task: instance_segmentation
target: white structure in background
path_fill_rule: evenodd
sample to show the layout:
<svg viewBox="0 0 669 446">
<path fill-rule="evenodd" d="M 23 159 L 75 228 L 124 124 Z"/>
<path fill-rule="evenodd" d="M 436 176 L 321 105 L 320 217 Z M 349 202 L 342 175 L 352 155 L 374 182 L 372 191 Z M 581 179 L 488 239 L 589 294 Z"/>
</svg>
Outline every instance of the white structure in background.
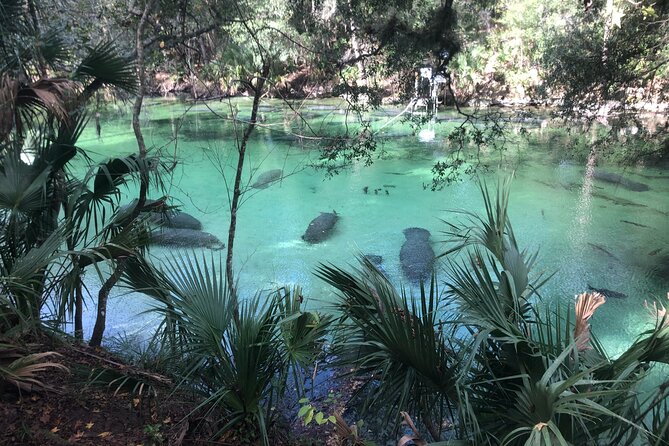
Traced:
<svg viewBox="0 0 669 446">
<path fill-rule="evenodd" d="M 432 67 L 424 66 L 417 71 L 415 81 L 415 94 L 410 105 L 412 114 L 427 115 L 431 114 L 431 119 L 428 125 L 419 132 L 419 140 L 423 142 L 428 142 L 434 140 L 435 136 L 434 126 L 437 116 L 439 101 L 438 97 L 440 85 L 447 83 L 446 77 L 441 74 L 434 75 Z"/>
</svg>

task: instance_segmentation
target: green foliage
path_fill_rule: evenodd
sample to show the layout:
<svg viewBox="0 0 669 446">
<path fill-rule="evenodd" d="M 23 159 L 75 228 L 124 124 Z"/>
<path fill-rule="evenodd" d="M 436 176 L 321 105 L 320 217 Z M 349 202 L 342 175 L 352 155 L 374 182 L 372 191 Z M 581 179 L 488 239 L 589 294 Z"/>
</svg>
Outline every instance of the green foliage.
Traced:
<svg viewBox="0 0 669 446">
<path fill-rule="evenodd" d="M 160 431 L 163 426 L 159 423 L 155 424 L 149 424 L 144 427 L 144 432 L 148 438 L 148 446 L 155 446 L 162 445 L 165 439 L 163 435 Z"/>
<path fill-rule="evenodd" d="M 643 2 L 639 5 L 613 5 L 611 9 L 594 8 L 578 15 L 565 27 L 550 34 L 544 61 L 547 68 L 546 83 L 549 88 L 564 88 L 564 108 L 574 113 L 586 113 L 597 109 L 607 101 L 614 101 L 625 108 L 643 101 L 651 101 L 667 87 L 665 82 L 651 86 L 657 80 L 663 78 L 666 71 L 666 51 L 667 22 L 660 17 L 668 12 L 661 7 L 656 10 Z M 657 14 L 649 14 L 648 6 Z"/>
<path fill-rule="evenodd" d="M 335 267 L 321 265 L 317 274 L 340 291 L 337 309 L 343 315 L 335 352 L 342 363 L 352 367 L 355 375 L 366 382 L 364 408 L 374 411 L 385 410 L 391 416 L 404 409 L 417 416 L 436 442 L 443 438 L 442 426 L 450 426 L 449 437 L 473 444 L 631 444 L 641 436 L 658 445 L 666 435 L 667 397 L 664 385 L 646 397 L 640 397 L 639 386 L 654 363 L 666 363 L 668 357 L 667 340 L 668 326 L 661 306 L 656 326 L 644 333 L 619 357 L 611 360 L 599 344 L 589 336 L 588 320 L 605 299 L 583 293 L 577 301 L 575 318 L 559 306 L 540 310 L 537 291 L 548 278 L 534 272 L 537 254 L 521 250 L 507 215 L 509 183 L 499 187 L 495 196 L 483 185 L 484 215 L 461 211 L 461 221 L 447 223 L 446 237 L 454 246 L 447 251 L 447 294 L 438 293 L 433 281 L 429 293 L 421 286 L 421 294 L 412 299 L 398 293 L 370 263 L 363 259 L 361 269 L 352 274 Z M 457 261 L 450 257 L 457 252 L 461 254 Z M 593 298 L 602 300 L 592 306 Z"/>
<path fill-rule="evenodd" d="M 112 42 L 104 42 L 95 47 L 88 48 L 88 53 L 73 74 L 75 79 L 88 78 L 94 79 L 94 81 L 105 85 L 112 86 L 125 90 L 131 93 L 135 93 L 137 86 L 137 79 L 134 61 L 120 56 L 115 46 Z"/>
<path fill-rule="evenodd" d="M 321 354 L 329 318 L 313 312 L 305 313 L 300 310 L 301 294 L 298 287 L 291 293 L 285 289 L 269 295 L 261 295 L 239 302 L 231 296 L 225 281 L 224 268 L 212 257 L 208 259 L 183 255 L 169 259 L 161 270 L 143 262 L 126 269 L 125 282 L 133 288 L 156 298 L 156 311 L 163 316 L 159 337 L 176 362 L 182 365 L 182 385 L 186 385 L 205 396 L 200 408 L 220 417 L 219 435 L 230 429 L 239 429 L 250 423 L 266 445 L 269 441 L 267 435 L 268 426 L 273 420 L 272 404 L 285 392 L 289 373 L 307 365 Z"/>
<path fill-rule="evenodd" d="M 355 276 L 335 267 L 321 265 L 316 274 L 341 292 L 336 308 L 345 318 L 335 342 L 334 352 L 343 364 L 354 367 L 357 373 L 366 378 L 366 386 L 369 392 L 365 407 L 381 411 L 389 418 L 398 415 L 400 410 L 407 409 L 421 411 L 423 422 L 432 423 L 433 416 L 447 409 L 449 397 L 453 399 L 459 361 L 450 345 L 452 332 L 435 328 L 442 323 L 438 319 L 438 290 L 433 279 L 429 290 L 422 288 L 419 299 L 411 299 L 405 294 L 398 294 L 385 276 L 374 267 L 369 260 L 362 258 L 361 262 L 363 267 Z"/>
<path fill-rule="evenodd" d="M 319 427 L 328 423 L 335 424 L 337 421 L 335 415 L 328 415 L 321 410 L 320 410 L 307 398 L 302 398 L 297 402 L 301 405 L 296 416 L 302 419 L 304 425 L 308 426 L 313 420 Z M 335 401 L 335 395 L 331 391 L 327 398 L 323 402 L 326 404 L 331 403 Z"/>
<path fill-rule="evenodd" d="M 52 360 L 60 355 L 54 352 L 28 353 L 24 350 L 14 345 L 2 342 L 0 345 L 0 390 L 4 383 L 8 383 L 14 386 L 20 391 L 25 391 L 29 392 L 45 386 L 42 380 L 42 374 L 47 371 L 52 371 L 59 370 L 67 372 L 69 370 L 64 365 Z"/>
<path fill-rule="evenodd" d="M 4 105 L 0 114 L 0 235 L 1 272 L 3 276 L 13 274 L 14 278 L 2 284 L 2 304 L 3 331 L 28 326 L 35 331 L 46 317 L 44 307 L 48 302 L 56 324 L 64 323 L 77 304 L 80 310 L 84 304 L 75 300 L 83 294 L 81 276 L 86 266 L 139 254 L 146 241 L 146 223 L 133 218 L 120 225 L 111 224 L 109 219 L 118 205 L 120 187 L 141 175 L 151 176 L 160 166 L 154 158 L 120 157 L 94 167 L 82 178 L 75 177 L 68 168 L 77 154 L 86 155 L 77 142 L 87 123 L 85 106 L 95 92 L 104 86 L 124 88 L 132 93 L 136 85 L 135 66 L 125 58 L 121 57 L 113 43 L 104 43 L 86 49 L 79 62 L 68 49 L 56 28 L 47 28 L 41 18 L 40 4 L 32 1 L 10 0 L 0 6 L 0 53 L 4 62 L 0 67 L 0 96 Z M 32 262 L 30 275 L 21 276 L 17 268 L 28 261 Z"/>
</svg>

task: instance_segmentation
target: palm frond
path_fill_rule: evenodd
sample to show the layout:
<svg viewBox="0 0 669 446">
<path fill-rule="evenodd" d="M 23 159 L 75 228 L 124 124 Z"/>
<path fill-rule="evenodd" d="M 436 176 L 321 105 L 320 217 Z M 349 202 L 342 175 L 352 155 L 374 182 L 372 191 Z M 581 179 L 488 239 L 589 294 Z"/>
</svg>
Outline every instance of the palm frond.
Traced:
<svg viewBox="0 0 669 446">
<path fill-rule="evenodd" d="M 287 287 L 277 292 L 276 297 L 281 317 L 279 325 L 282 341 L 284 360 L 294 372 L 294 379 L 298 392 L 302 393 L 303 379 L 298 378 L 299 371 L 314 366 L 319 358 L 324 356 L 324 347 L 330 327 L 333 321 L 332 316 L 323 314 L 313 311 L 302 311 L 303 298 L 300 286 L 296 286 L 291 290 Z"/>
<path fill-rule="evenodd" d="M 69 371 L 63 364 L 49 360 L 61 356 L 54 352 L 47 352 L 27 354 L 14 346 L 9 344 L 0 344 L 0 380 L 5 381 L 24 391 L 31 391 L 37 388 L 42 388 L 46 385 L 39 379 L 39 375 L 48 370 L 56 370 Z"/>
<path fill-rule="evenodd" d="M 366 377 L 370 394 L 368 405 L 384 408 L 387 416 L 396 415 L 402 409 L 419 412 L 421 421 L 434 426 L 434 414 L 443 411 L 449 401 L 455 401 L 459 359 L 457 354 L 449 348 L 444 331 L 439 328 L 438 311 L 438 290 L 434 276 L 429 291 L 421 286 L 421 294 L 415 299 L 409 298 L 406 294 L 398 295 L 386 277 L 367 260 L 362 258 L 362 269 L 354 275 L 336 267 L 321 265 L 317 270 L 316 275 L 339 290 L 338 311 L 345 315 L 346 321 L 336 342 L 335 355 L 346 361 L 348 366 L 353 366 L 360 377 Z"/>
<path fill-rule="evenodd" d="M 16 99 L 18 95 L 20 84 L 17 80 L 7 75 L 0 77 L 0 103 L 4 105 L 0 109 L 0 141 L 5 141 L 14 127 L 16 114 Z"/>
<path fill-rule="evenodd" d="M 18 326 L 29 324 L 37 324 L 40 320 L 34 320 L 35 316 L 39 316 L 41 308 L 48 294 L 43 294 L 49 290 L 46 283 L 50 273 L 48 267 L 53 264 L 55 260 L 64 254 L 59 250 L 67 234 L 67 229 L 63 227 L 55 231 L 42 243 L 38 246 L 34 247 L 23 253 L 17 253 L 13 256 L 3 256 L 3 261 L 0 267 L 0 304 L 3 308 L 2 319 L 13 318 L 22 322 Z"/>
<path fill-rule="evenodd" d="M 133 61 L 120 56 L 113 42 L 104 42 L 94 47 L 88 47 L 88 54 L 82 61 L 73 75 L 75 79 L 82 79 L 88 77 L 93 78 L 93 82 L 87 86 L 87 89 L 91 89 L 93 85 L 108 85 L 123 89 L 129 92 L 134 93 L 137 87 L 137 76 L 135 70 L 135 66 Z"/>
<path fill-rule="evenodd" d="M 8 220 L 25 218 L 30 215 L 39 211 L 45 207 L 47 194 L 47 181 L 51 172 L 50 168 L 39 169 L 22 161 L 15 154 L 10 154 L 4 157 L 0 166 L 0 209 L 7 211 Z"/>
<path fill-rule="evenodd" d="M 76 143 L 86 126 L 88 119 L 85 113 L 79 113 L 74 116 L 70 115 L 67 120 L 63 121 L 59 127 L 56 137 L 52 140 L 48 140 L 48 144 L 41 145 L 33 164 L 40 166 L 50 166 L 55 173 L 64 168 L 74 157 L 77 153 L 77 148 Z"/>
<path fill-rule="evenodd" d="M 93 192 L 96 196 L 106 195 L 116 190 L 119 185 L 123 184 L 126 178 L 130 174 L 137 174 L 144 170 L 147 171 L 149 166 L 154 163 L 152 159 L 141 159 L 136 155 L 133 154 L 126 157 L 120 158 L 114 158 L 105 162 L 100 164 L 94 179 Z"/>
<path fill-rule="evenodd" d="M 496 278 L 492 275 L 486 262 L 481 260 L 485 257 L 478 248 L 474 248 L 473 253 L 468 253 L 468 263 L 451 263 L 448 283 L 449 292 L 458 308 L 468 322 L 484 330 L 499 330 L 499 335 L 503 334 L 512 338 L 523 339 L 524 335 L 524 327 L 531 322 L 529 318 L 530 310 L 526 301 L 518 296 L 509 280 L 511 276 L 507 275 L 500 275 L 505 281 L 498 285 Z"/>
</svg>

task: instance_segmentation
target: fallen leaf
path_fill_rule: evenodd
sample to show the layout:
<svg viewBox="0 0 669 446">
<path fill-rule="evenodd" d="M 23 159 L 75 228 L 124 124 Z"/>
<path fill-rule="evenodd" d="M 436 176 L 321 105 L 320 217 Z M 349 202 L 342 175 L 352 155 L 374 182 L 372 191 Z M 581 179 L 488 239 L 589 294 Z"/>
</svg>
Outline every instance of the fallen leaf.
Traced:
<svg viewBox="0 0 669 446">
<path fill-rule="evenodd" d="M 93 409 L 92 412 L 95 413 L 100 413 L 100 409 Z"/>
<path fill-rule="evenodd" d="M 56 433 L 61 430 L 57 427 L 59 426 L 57 426 L 53 427 L 50 431 L 53 433 Z"/>
<path fill-rule="evenodd" d="M 103 432 L 99 434 L 98 433 L 98 437 L 102 438 L 106 438 L 112 435 L 112 433 L 108 431 L 104 432 Z"/>
<path fill-rule="evenodd" d="M 34 402 L 39 400 L 41 398 L 37 395 L 32 395 L 31 398 L 32 401 Z"/>
<path fill-rule="evenodd" d="M 133 407 L 137 407 L 139 405 L 140 401 L 140 399 L 139 398 L 135 398 L 131 401 L 133 402 Z"/>
<path fill-rule="evenodd" d="M 168 416 L 168 417 L 163 420 L 163 423 L 166 424 L 171 423 L 171 417 Z"/>
<path fill-rule="evenodd" d="M 90 422 L 85 425 L 86 429 L 90 429 L 89 430 L 94 426 L 94 423 L 92 422 Z"/>
</svg>

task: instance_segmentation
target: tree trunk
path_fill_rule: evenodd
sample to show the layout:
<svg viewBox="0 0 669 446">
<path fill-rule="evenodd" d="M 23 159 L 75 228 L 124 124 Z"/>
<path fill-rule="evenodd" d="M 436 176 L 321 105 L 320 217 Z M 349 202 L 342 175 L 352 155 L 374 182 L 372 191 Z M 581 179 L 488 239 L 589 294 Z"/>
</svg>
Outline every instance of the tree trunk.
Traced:
<svg viewBox="0 0 669 446">
<path fill-rule="evenodd" d="M 81 276 L 79 276 L 75 288 L 75 302 L 74 325 L 74 335 L 76 340 L 82 342 L 84 338 L 83 325 L 83 293 L 81 280 Z"/>
<path fill-rule="evenodd" d="M 95 325 L 92 334 L 89 344 L 92 347 L 100 347 L 105 329 L 106 323 L 106 313 L 108 298 L 112 288 L 115 286 L 123 273 L 126 264 L 125 259 L 121 259 L 113 272 L 103 285 L 99 291 L 98 298 L 98 305 Z"/>
<path fill-rule="evenodd" d="M 133 110 L 132 124 L 138 146 L 139 157 L 141 161 L 145 160 L 147 152 L 141 129 L 139 118 L 141 111 L 145 89 L 145 78 L 143 32 L 146 22 L 156 0 L 147 0 L 144 10 L 137 27 L 136 38 L 136 61 L 138 73 L 139 85 L 137 97 L 134 103 Z M 106 325 L 106 313 L 108 297 L 111 290 L 116 284 L 124 272 L 126 265 L 126 260 L 121 258 L 116 265 L 115 269 L 99 291 L 98 298 L 98 306 L 95 326 L 89 344 L 93 346 L 100 346 Z M 139 214 L 146 201 L 146 197 L 148 186 L 148 173 L 146 165 L 141 163 L 140 186 L 138 201 L 129 220 L 130 224 Z"/>
<path fill-rule="evenodd" d="M 237 214 L 241 192 L 240 186 L 245 159 L 245 155 L 248 141 L 257 123 L 257 114 L 259 103 L 264 91 L 264 84 L 269 74 L 270 66 L 268 61 L 264 62 L 261 75 L 256 78 L 256 85 L 254 89 L 254 97 L 250 121 L 243 135 L 239 150 L 238 160 L 230 212 L 230 224 L 228 234 L 227 252 L 226 261 L 226 279 L 229 291 L 232 297 L 235 301 L 235 314 L 237 314 L 237 296 L 234 282 L 233 261 L 233 256 L 234 242 L 236 230 Z"/>
</svg>

